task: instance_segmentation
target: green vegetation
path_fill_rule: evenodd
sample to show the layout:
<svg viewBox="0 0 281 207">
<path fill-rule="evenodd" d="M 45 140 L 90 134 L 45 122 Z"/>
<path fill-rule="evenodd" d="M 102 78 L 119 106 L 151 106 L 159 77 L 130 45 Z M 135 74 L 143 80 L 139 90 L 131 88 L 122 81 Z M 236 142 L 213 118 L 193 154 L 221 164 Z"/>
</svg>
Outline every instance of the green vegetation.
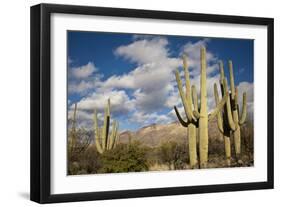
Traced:
<svg viewBox="0 0 281 207">
<path fill-rule="evenodd" d="M 184 169 L 186 168 L 186 164 L 188 160 L 188 156 L 187 149 L 185 145 L 181 143 L 171 142 L 164 142 L 158 149 L 158 154 L 160 161 L 161 164 L 166 164 L 170 170 L 173 169 Z"/>
<path fill-rule="evenodd" d="M 90 138 L 90 134 L 83 128 L 77 128 L 76 124 L 77 104 L 75 104 L 73 117 L 71 119 L 71 127 L 69 131 L 68 132 L 68 160 L 75 160 L 77 156 L 78 155 L 86 150 L 90 144 L 91 140 Z"/>
<path fill-rule="evenodd" d="M 143 147 L 142 148 L 138 142 L 134 142 L 131 144 L 120 144 L 116 146 L 113 150 L 105 152 L 102 156 L 102 167 L 100 170 L 101 173 L 110 173 L 131 172 L 136 172 L 147 171 L 148 169 L 146 153 L 147 152 L 147 148 Z"/>
<path fill-rule="evenodd" d="M 85 152 L 81 153 L 76 161 L 69 162 L 68 171 L 69 174 L 82 174 L 105 173 L 111 173 L 134 172 L 148 171 L 148 166 L 147 162 L 148 162 L 147 154 L 149 150 L 147 147 L 142 147 L 138 142 L 134 142 L 131 144 L 119 144 L 113 149 L 109 151 L 105 151 L 104 153 L 100 154 L 93 145 L 86 150 Z"/>
<path fill-rule="evenodd" d="M 150 171 L 177 170 L 191 169 L 189 161 L 188 143 L 185 143 L 173 141 L 166 141 L 154 147 L 148 147 L 143 143 L 136 141 L 131 141 L 131 143 L 128 142 L 124 143 L 118 143 L 114 149 L 106 151 L 102 154 L 98 152 L 94 143 L 90 144 L 87 149 L 79 153 L 77 153 L 68 160 L 68 174 L 71 175 L 87 174 L 108 173 L 117 173 Z M 243 162 L 243 166 L 253 166 L 253 149 L 254 145 L 253 138 L 253 124 L 249 121 L 244 124 L 241 128 L 241 159 Z M 215 137 L 211 134 L 209 142 L 209 157 L 208 168 L 228 167 L 227 163 L 225 162 L 224 141 Z M 232 160 L 231 167 L 242 166 L 236 160 Z M 233 137 L 230 137 L 231 143 L 234 143 Z M 130 139 L 134 140 L 137 138 L 133 137 Z M 232 146 L 234 149 L 234 144 Z"/>
<path fill-rule="evenodd" d="M 207 83 L 206 50 L 203 46 L 200 51 L 201 61 L 200 94 L 200 105 L 199 103 L 195 86 L 190 83 L 187 57 L 183 55 L 183 65 L 185 81 L 185 91 L 184 91 L 180 73 L 177 69 L 175 75 L 179 93 L 186 117 L 186 122 L 176 107 L 174 107 L 176 115 L 181 125 L 187 129 L 187 136 L 184 131 L 185 141 L 170 141 L 166 140 L 162 143 L 159 143 L 153 147 L 145 145 L 139 137 L 134 137 L 129 133 L 128 142 L 119 143 L 118 122 L 114 121 L 110 127 L 110 99 L 108 99 L 107 104 L 104 109 L 104 115 L 103 126 L 99 128 L 97 110 L 94 111 L 93 124 L 93 128 L 90 132 L 82 128 L 78 128 L 76 122 L 77 108 L 77 104 L 75 104 L 73 116 L 71 119 L 71 126 L 68 132 L 68 175 L 106 173 L 140 172 L 151 170 L 178 170 L 183 169 L 206 168 L 237 166 L 249 166 L 253 165 L 253 122 L 248 120 L 246 123 L 247 111 L 247 97 L 245 92 L 243 95 L 242 114 L 239 113 L 238 96 L 238 90 L 235 86 L 234 79 L 232 62 L 229 60 L 230 90 L 228 88 L 227 80 L 225 76 L 222 62 L 220 62 L 220 77 L 221 101 L 216 84 L 214 84 L 214 94 L 216 107 L 211 113 L 207 114 Z M 214 119 L 213 126 L 217 124 L 218 128 L 214 127 L 217 132 L 216 137 L 210 137 L 215 133 L 210 133 L 209 123 Z M 231 151 L 235 151 L 235 161 L 231 156 Z M 174 138 L 178 138 L 177 133 Z"/>
</svg>

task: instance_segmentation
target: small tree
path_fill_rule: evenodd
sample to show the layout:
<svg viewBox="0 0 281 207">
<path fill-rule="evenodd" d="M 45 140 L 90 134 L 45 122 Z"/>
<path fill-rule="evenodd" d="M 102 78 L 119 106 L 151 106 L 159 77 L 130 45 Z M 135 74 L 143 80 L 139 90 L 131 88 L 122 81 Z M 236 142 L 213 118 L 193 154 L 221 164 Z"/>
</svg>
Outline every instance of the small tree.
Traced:
<svg viewBox="0 0 281 207">
<path fill-rule="evenodd" d="M 147 171 L 148 169 L 147 161 L 146 156 L 146 150 L 145 148 L 140 146 L 138 142 L 134 142 L 130 144 L 120 144 L 118 145 L 113 149 L 109 151 L 105 151 L 102 155 L 102 164 L 101 173 L 108 173 L 129 172 L 134 172 Z"/>
<path fill-rule="evenodd" d="M 186 147 L 182 144 L 171 141 L 172 142 L 166 142 L 162 144 L 159 148 L 159 156 L 160 160 L 163 164 L 167 164 L 170 170 L 173 169 L 184 169 L 185 167 L 185 163 L 186 163 L 188 159 L 188 155 L 186 149 Z"/>
<path fill-rule="evenodd" d="M 76 160 L 78 155 L 86 150 L 89 146 L 91 142 L 91 137 L 90 133 L 83 128 L 77 128 L 76 124 L 77 120 L 76 121 L 77 109 L 77 103 L 75 103 L 75 106 L 73 116 L 70 120 L 72 125 L 68 132 L 68 157 L 69 161 L 74 161 Z"/>
</svg>

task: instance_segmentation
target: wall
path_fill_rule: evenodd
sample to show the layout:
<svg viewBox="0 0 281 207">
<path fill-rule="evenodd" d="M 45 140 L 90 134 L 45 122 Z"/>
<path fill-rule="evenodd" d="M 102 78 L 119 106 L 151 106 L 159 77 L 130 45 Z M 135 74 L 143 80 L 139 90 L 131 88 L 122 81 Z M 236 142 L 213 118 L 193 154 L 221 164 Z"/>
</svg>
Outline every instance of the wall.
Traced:
<svg viewBox="0 0 281 207">
<path fill-rule="evenodd" d="M 281 61 L 276 57 L 280 57 L 281 17 L 278 1 L 249 1 L 241 0 L 231 1 L 215 0 L 202 2 L 198 0 L 194 1 L 181 0 L 165 1 L 154 1 L 148 0 L 136 1 L 128 0 L 118 1 L 110 0 L 104 1 L 100 0 L 96 1 L 85 0 L 77 1 L 73 0 L 67 1 L 33 1 L 1 1 L 1 36 L 0 41 L 1 63 L 0 83 L 1 93 L 0 109 L 1 121 L 1 127 L 0 164 L 1 168 L 0 179 L 0 193 L 1 197 L 0 202 L 1 206 L 34 206 L 38 205 L 28 200 L 29 194 L 29 7 L 40 2 L 77 4 L 86 5 L 118 7 L 145 9 L 167 10 L 193 12 L 254 16 L 275 17 L 275 22 L 275 77 L 280 77 Z M 276 123 L 280 123 L 280 109 L 275 107 L 275 176 L 275 190 L 271 190 L 240 192 L 208 194 L 200 195 L 190 195 L 167 197 L 144 198 L 109 201 L 88 202 L 65 204 L 56 204 L 53 206 L 124 206 L 141 206 L 152 205 L 171 206 L 180 204 L 198 206 L 252 206 L 255 204 L 264 205 L 281 202 L 280 173 L 280 151 L 278 147 L 281 143 L 280 139 L 281 127 Z M 275 79 L 275 106 L 278 106 L 281 102 L 280 96 L 278 93 L 281 89 L 281 82 Z"/>
</svg>

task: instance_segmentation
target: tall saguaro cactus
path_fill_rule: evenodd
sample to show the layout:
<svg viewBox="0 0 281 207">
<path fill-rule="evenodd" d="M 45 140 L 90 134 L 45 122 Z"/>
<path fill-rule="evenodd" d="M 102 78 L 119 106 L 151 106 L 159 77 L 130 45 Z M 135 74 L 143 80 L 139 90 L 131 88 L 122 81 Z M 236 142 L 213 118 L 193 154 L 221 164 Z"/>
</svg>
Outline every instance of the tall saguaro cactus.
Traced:
<svg viewBox="0 0 281 207">
<path fill-rule="evenodd" d="M 72 120 L 71 118 L 72 123 L 71 128 L 69 132 L 69 136 L 68 147 L 70 155 L 73 155 L 85 151 L 90 144 L 91 140 L 86 131 L 84 128 L 77 128 L 77 103 L 75 103 L 74 106 L 74 110 Z"/>
<path fill-rule="evenodd" d="M 118 137 L 118 123 L 117 121 L 113 121 L 113 123 L 111 133 L 109 133 L 110 121 L 110 100 L 109 98 L 106 107 L 105 105 L 104 114 L 104 123 L 102 128 L 99 128 L 97 116 L 97 112 L 95 109 L 94 114 L 94 119 L 93 117 L 94 122 L 95 140 L 95 144 L 97 149 L 100 154 L 102 154 L 104 151 L 113 149 L 115 147 Z"/>
<path fill-rule="evenodd" d="M 235 86 L 232 61 L 229 61 L 230 88 L 230 92 L 231 94 L 228 99 L 225 106 L 222 114 L 220 113 L 217 114 L 217 121 L 218 127 L 220 131 L 224 136 L 225 146 L 226 160 L 228 165 L 230 165 L 231 155 L 231 151 L 230 136 L 233 135 L 234 141 L 235 153 L 237 161 L 241 162 L 240 158 L 241 150 L 241 139 L 240 126 L 245 122 L 247 114 L 247 99 L 246 92 L 243 93 L 243 99 L 242 112 L 241 117 L 239 113 L 238 94 L 238 88 Z M 226 76 L 225 78 L 223 64 L 224 63 L 220 62 L 220 80 L 221 92 L 222 96 L 229 91 Z M 219 102 L 219 98 L 216 83 L 214 86 L 214 91 L 216 102 L 217 103 Z"/>
<path fill-rule="evenodd" d="M 201 66 L 200 89 L 200 108 L 198 108 L 198 101 L 196 89 L 194 85 L 190 88 L 190 81 L 187 62 L 187 59 L 184 55 L 183 59 L 183 63 L 185 78 L 185 82 L 186 93 L 184 93 L 179 71 L 177 69 L 175 74 L 178 88 L 184 109 L 186 115 L 187 121 L 182 118 L 176 106 L 174 108 L 177 116 L 182 126 L 187 127 L 189 140 L 189 150 L 190 164 L 191 168 L 195 168 L 198 162 L 197 155 L 197 150 L 196 133 L 198 130 L 199 140 L 199 168 L 206 168 L 208 161 L 208 120 L 209 120 L 217 116 L 217 115 L 223 107 L 229 97 L 227 92 L 224 97 L 213 111 L 208 115 L 207 102 L 207 83 L 206 60 L 206 50 L 203 46 L 200 51 L 201 59 Z"/>
</svg>

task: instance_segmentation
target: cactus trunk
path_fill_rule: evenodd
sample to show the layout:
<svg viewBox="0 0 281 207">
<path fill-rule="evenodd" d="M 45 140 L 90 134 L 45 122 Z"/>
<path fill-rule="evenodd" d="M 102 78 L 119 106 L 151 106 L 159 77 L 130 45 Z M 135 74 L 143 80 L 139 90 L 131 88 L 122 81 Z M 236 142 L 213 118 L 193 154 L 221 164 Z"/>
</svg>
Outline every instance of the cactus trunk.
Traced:
<svg viewBox="0 0 281 207">
<path fill-rule="evenodd" d="M 196 167 L 197 163 L 197 151 L 196 146 L 197 142 L 196 137 L 196 126 L 193 124 L 189 124 L 187 130 L 188 130 L 189 146 L 189 154 L 190 162 L 190 166 L 192 169 Z"/>
<path fill-rule="evenodd" d="M 231 164 L 231 146 L 230 137 L 228 136 L 224 136 L 224 140 L 225 152 L 226 162 L 227 166 L 230 166 Z"/>
<path fill-rule="evenodd" d="M 199 151 L 200 157 L 200 166 L 201 168 L 205 168 L 207 167 L 208 157 L 208 122 L 207 101 L 207 90 L 206 83 L 207 79 L 206 70 L 206 49 L 203 47 L 200 52 L 201 52 L 201 81 L 200 79 L 201 91 L 200 113 L 199 126 L 199 145 L 200 153 Z"/>
<path fill-rule="evenodd" d="M 241 133 L 240 126 L 238 125 L 236 130 L 233 133 L 234 142 L 235 152 L 237 160 L 240 160 L 241 148 Z"/>
</svg>

